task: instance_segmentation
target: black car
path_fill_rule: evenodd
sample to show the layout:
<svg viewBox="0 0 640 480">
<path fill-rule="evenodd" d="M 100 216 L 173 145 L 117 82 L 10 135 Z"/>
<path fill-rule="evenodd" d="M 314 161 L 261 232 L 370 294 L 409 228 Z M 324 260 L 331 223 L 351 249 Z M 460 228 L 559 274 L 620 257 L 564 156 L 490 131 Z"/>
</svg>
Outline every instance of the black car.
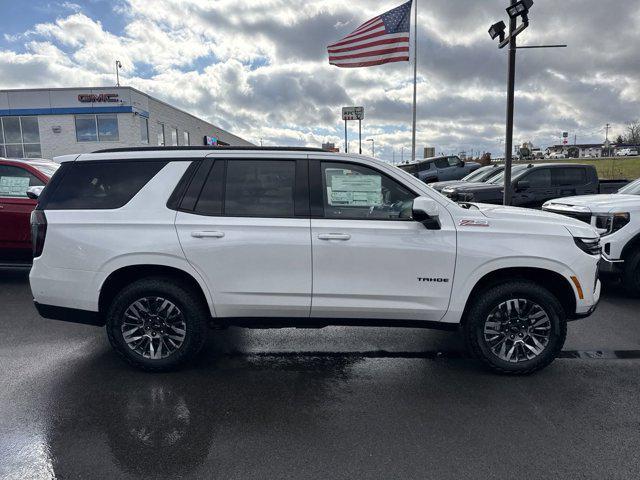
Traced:
<svg viewBox="0 0 640 480">
<path fill-rule="evenodd" d="M 467 182 L 478 182 L 485 183 L 504 171 L 504 165 L 492 164 L 494 165 L 485 166 L 481 167 L 459 180 L 453 180 L 431 183 L 430 186 L 440 193 L 443 188 L 455 186 Z"/>
<path fill-rule="evenodd" d="M 480 163 L 464 161 L 457 156 L 451 156 L 432 157 L 412 163 L 399 165 L 398 167 L 413 175 L 426 183 L 430 183 L 451 180 L 458 180 L 481 167 Z"/>
<path fill-rule="evenodd" d="M 608 193 L 619 188 L 627 183 L 626 181 L 599 181 L 595 167 L 591 165 L 562 163 L 518 165 L 513 167 L 512 176 L 512 206 L 538 208 L 548 200 L 561 197 L 599 193 Z M 455 201 L 466 202 L 501 204 L 503 200 L 504 188 L 504 172 L 485 183 L 466 183 L 443 189 L 441 193 Z"/>
</svg>

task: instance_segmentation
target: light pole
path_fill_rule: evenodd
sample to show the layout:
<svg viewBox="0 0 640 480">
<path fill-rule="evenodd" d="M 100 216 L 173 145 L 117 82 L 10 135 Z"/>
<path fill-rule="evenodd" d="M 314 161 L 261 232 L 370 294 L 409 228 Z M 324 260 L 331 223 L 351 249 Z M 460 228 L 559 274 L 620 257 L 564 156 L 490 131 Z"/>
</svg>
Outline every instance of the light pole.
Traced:
<svg viewBox="0 0 640 480">
<path fill-rule="evenodd" d="M 370 139 L 365 140 L 371 142 L 372 142 L 372 157 L 376 158 L 375 157 L 375 140 L 374 138 L 370 138 Z"/>
<path fill-rule="evenodd" d="M 122 68 L 122 65 L 120 61 L 116 59 L 115 64 L 116 70 L 117 82 L 116 86 L 119 87 L 120 87 L 119 74 L 119 69 Z"/>
<path fill-rule="evenodd" d="M 515 84 L 516 50 L 521 49 L 567 47 L 564 45 L 517 46 L 516 37 L 529 26 L 529 11 L 533 5 L 533 0 L 510 0 L 510 5 L 506 10 L 510 18 L 508 37 L 505 38 L 506 24 L 502 21 L 496 23 L 490 27 L 489 32 L 491 39 L 499 39 L 499 49 L 509 46 L 507 89 L 506 133 L 505 148 L 504 195 L 503 202 L 505 206 L 511 204 L 512 194 L 511 178 L 513 154 L 513 127 Z M 522 18 L 522 23 L 517 27 L 518 16 Z"/>
</svg>

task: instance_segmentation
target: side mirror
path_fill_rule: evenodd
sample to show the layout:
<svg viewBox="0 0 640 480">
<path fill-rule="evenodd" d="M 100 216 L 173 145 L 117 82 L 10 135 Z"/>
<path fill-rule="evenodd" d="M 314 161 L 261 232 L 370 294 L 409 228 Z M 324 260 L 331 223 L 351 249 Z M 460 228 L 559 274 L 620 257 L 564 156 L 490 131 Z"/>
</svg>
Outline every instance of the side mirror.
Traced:
<svg viewBox="0 0 640 480">
<path fill-rule="evenodd" d="M 33 200 L 38 200 L 39 196 L 40 196 L 42 191 L 44 188 L 44 186 L 34 186 L 28 188 L 26 193 L 28 198 L 32 199 Z"/>
<path fill-rule="evenodd" d="M 414 220 L 420 222 L 429 230 L 438 230 L 442 228 L 439 220 L 439 206 L 437 202 L 430 198 L 421 196 L 414 199 L 412 209 L 412 216 Z"/>
<path fill-rule="evenodd" d="M 524 191 L 530 188 L 530 183 L 531 182 L 522 180 L 516 182 L 515 189 L 517 191 Z"/>
<path fill-rule="evenodd" d="M 464 160 L 460 160 L 458 163 L 458 166 L 463 167 L 465 166 L 465 162 Z"/>
</svg>

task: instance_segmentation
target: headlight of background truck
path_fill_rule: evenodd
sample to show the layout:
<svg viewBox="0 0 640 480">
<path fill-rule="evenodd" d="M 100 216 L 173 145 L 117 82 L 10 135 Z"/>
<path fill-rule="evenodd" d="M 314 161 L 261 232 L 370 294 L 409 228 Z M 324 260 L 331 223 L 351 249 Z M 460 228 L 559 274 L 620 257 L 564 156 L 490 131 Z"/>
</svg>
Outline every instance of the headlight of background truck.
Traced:
<svg viewBox="0 0 640 480">
<path fill-rule="evenodd" d="M 615 213 L 607 215 L 596 215 L 596 227 L 603 236 L 611 234 L 621 229 L 630 222 L 630 214 L 626 212 L 620 213 Z"/>
</svg>

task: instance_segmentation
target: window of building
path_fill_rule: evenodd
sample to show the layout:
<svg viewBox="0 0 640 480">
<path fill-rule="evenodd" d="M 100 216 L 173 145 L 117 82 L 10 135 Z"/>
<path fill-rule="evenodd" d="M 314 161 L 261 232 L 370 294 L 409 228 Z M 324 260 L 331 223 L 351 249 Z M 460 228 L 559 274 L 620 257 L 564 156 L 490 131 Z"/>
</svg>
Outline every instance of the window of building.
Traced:
<svg viewBox="0 0 640 480">
<path fill-rule="evenodd" d="M 164 124 L 160 123 L 158 123 L 157 142 L 158 146 L 165 146 L 165 128 Z"/>
<path fill-rule="evenodd" d="M 76 137 L 78 142 L 115 141 L 119 141 L 119 132 L 117 114 L 108 114 L 86 115 L 75 115 Z"/>
<path fill-rule="evenodd" d="M 177 146 L 178 144 L 178 132 L 177 128 L 172 128 L 171 131 L 171 145 L 173 146 Z"/>
<path fill-rule="evenodd" d="M 25 116 L 21 117 L 13 116 L 11 117 L 4 117 L 0 119 L 0 156 L 5 156 L 9 158 L 38 158 L 42 157 L 39 133 L 38 116 Z"/>
<path fill-rule="evenodd" d="M 325 218 L 335 218 L 380 220 L 407 219 L 411 217 L 413 199 L 417 196 L 400 184 L 385 175 L 367 167 L 346 164 L 322 162 L 322 174 Z"/>
<path fill-rule="evenodd" d="M 228 216 L 283 217 L 294 216 L 295 166 L 295 161 L 237 160 L 229 160 L 227 168 L 224 213 Z"/>
<path fill-rule="evenodd" d="M 11 198 L 27 198 L 27 189 L 32 186 L 41 186 L 45 184 L 42 181 L 23 168 L 6 165 L 0 165 L 0 197 Z"/>
<path fill-rule="evenodd" d="M 140 119 L 140 137 L 141 143 L 149 144 L 149 132 L 148 119 L 144 117 L 139 117 Z"/>
<path fill-rule="evenodd" d="M 183 133 L 183 142 L 185 146 L 189 146 L 190 144 L 190 137 L 189 132 L 185 131 Z"/>
</svg>

